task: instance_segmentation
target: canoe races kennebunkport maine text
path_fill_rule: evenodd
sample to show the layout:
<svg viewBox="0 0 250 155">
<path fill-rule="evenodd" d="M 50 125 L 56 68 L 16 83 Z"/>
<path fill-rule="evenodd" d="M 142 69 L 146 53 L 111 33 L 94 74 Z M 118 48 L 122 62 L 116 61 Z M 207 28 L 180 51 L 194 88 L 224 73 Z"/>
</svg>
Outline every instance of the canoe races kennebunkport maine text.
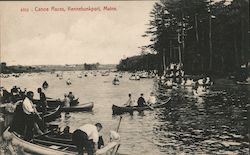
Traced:
<svg viewBox="0 0 250 155">
<path fill-rule="evenodd" d="M 99 6 L 95 7 L 89 6 L 72 7 L 68 6 L 69 7 L 57 7 L 53 6 L 49 7 L 40 7 L 36 6 L 34 7 L 23 7 L 19 10 L 22 12 L 91 12 L 108 11 L 117 11 L 117 7 L 111 6 L 101 6 L 103 7 Z"/>
</svg>

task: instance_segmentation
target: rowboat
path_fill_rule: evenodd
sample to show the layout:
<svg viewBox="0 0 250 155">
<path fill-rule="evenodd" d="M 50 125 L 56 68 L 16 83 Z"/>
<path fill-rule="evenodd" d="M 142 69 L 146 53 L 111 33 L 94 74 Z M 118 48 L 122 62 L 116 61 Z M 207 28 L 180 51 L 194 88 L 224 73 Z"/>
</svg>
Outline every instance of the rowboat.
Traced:
<svg viewBox="0 0 250 155">
<path fill-rule="evenodd" d="M 18 145 L 24 149 L 24 151 L 32 154 L 47 155 L 75 155 L 77 154 L 77 150 L 75 146 L 72 142 L 71 139 L 65 138 L 66 137 L 53 138 L 55 135 L 55 133 L 50 133 L 50 135 L 43 135 L 36 137 L 29 142 L 24 140 L 22 136 L 14 132 L 10 132 L 8 127 L 4 132 L 2 137 L 6 140 L 12 140 L 12 144 L 14 145 Z M 96 154 L 99 155 L 105 155 L 110 152 L 110 155 L 115 155 L 120 145 L 119 142 L 114 141 L 109 143 L 101 149 L 97 150 Z M 86 155 L 86 153 L 83 154 Z"/>
<path fill-rule="evenodd" d="M 94 104 L 93 102 L 89 102 L 89 103 L 82 104 L 68 107 L 62 107 L 59 109 L 63 112 L 77 112 L 88 111 L 92 111 Z M 52 107 L 48 107 L 47 109 L 52 109 Z"/>
<path fill-rule="evenodd" d="M 171 100 L 170 96 L 168 99 L 161 103 L 157 103 L 150 106 L 149 105 L 147 106 L 141 107 L 135 106 L 129 107 L 131 106 L 123 107 L 125 106 L 121 107 L 123 106 L 112 105 L 112 107 L 113 115 L 118 114 L 122 114 L 127 112 L 132 113 L 134 111 L 140 111 L 138 112 L 146 110 L 152 110 L 156 108 L 162 108 L 167 106 L 167 103 Z"/>
</svg>

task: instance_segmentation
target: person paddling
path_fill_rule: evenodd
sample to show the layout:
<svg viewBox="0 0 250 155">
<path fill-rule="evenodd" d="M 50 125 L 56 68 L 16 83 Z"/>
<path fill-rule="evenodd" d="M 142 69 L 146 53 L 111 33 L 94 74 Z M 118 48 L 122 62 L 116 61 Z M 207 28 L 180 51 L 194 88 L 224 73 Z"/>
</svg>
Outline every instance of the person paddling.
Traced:
<svg viewBox="0 0 250 155">
<path fill-rule="evenodd" d="M 140 98 L 139 96 L 137 103 L 139 108 L 140 107 L 144 107 L 146 103 L 146 102 L 143 96 L 144 94 L 142 92 Z"/>
<path fill-rule="evenodd" d="M 156 101 L 157 103 L 156 98 L 153 92 L 151 92 L 149 98 L 147 102 L 149 105 L 152 105 L 156 103 Z"/>
<path fill-rule="evenodd" d="M 40 106 L 42 110 L 42 111 L 43 116 L 46 112 L 48 107 L 47 103 L 47 99 L 45 94 L 40 87 L 39 89 L 38 87 L 37 92 L 39 93 L 40 99 Z"/>
<path fill-rule="evenodd" d="M 86 150 L 88 155 L 94 155 L 95 151 L 96 152 L 98 145 L 99 136 L 99 132 L 101 131 L 103 127 L 102 127 L 101 123 L 97 123 L 94 125 L 90 124 L 86 124 L 80 127 L 74 131 L 72 137 L 72 141 L 76 146 L 78 151 L 78 155 L 82 155 L 84 154 L 83 149 L 84 147 Z"/>
<path fill-rule="evenodd" d="M 128 97 L 129 97 L 128 101 L 124 104 L 127 106 L 134 106 L 134 101 L 132 100 L 132 96 L 129 92 Z"/>
</svg>

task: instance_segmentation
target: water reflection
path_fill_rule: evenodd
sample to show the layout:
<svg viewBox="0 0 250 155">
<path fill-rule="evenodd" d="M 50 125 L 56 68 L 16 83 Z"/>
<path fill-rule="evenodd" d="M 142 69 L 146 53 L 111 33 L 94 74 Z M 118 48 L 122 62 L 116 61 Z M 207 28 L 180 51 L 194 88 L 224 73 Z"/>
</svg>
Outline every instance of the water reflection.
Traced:
<svg viewBox="0 0 250 155">
<path fill-rule="evenodd" d="M 166 152 L 171 154 L 174 152 L 184 153 L 213 154 L 239 154 L 237 153 L 247 154 L 249 151 L 248 147 L 249 145 L 247 137 L 248 130 L 247 121 L 247 106 L 250 102 L 247 102 L 247 92 L 244 88 L 238 87 L 220 90 L 222 88 L 212 87 L 208 95 L 195 97 L 191 95 L 189 89 L 170 90 L 165 91 L 162 88 L 159 92 L 162 96 L 175 95 L 175 100 L 169 104 L 169 108 L 160 110 L 155 114 L 160 123 L 155 124 L 154 130 L 155 138 L 159 143 L 159 147 Z M 169 144 L 166 147 L 165 144 Z"/>
</svg>

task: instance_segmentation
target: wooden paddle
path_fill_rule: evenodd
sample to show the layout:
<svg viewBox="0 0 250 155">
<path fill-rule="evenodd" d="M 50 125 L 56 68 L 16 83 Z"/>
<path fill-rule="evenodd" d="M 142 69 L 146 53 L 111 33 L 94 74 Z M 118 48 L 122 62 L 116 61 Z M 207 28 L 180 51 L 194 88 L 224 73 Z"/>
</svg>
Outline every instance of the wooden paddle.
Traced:
<svg viewBox="0 0 250 155">
<path fill-rule="evenodd" d="M 122 117 L 121 115 L 119 121 L 116 131 L 118 134 L 118 132 L 122 118 Z"/>
<path fill-rule="evenodd" d="M 33 139 L 41 137 L 46 135 L 52 132 L 53 131 L 50 131 L 46 132 L 40 135 L 36 136 L 33 137 Z"/>
<path fill-rule="evenodd" d="M 151 106 L 147 104 L 144 104 L 152 110 L 153 110 L 155 109 Z"/>
</svg>

